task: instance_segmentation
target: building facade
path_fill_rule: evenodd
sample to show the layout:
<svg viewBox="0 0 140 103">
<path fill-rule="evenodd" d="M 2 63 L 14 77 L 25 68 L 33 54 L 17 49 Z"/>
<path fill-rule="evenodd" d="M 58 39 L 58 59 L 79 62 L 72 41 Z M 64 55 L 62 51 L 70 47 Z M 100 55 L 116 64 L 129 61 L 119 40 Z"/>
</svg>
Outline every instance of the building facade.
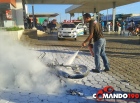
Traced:
<svg viewBox="0 0 140 103">
<path fill-rule="evenodd" d="M 0 0 L 0 27 L 8 27 L 15 26 L 24 27 L 23 18 L 23 10 L 24 12 L 23 7 L 22 0 Z"/>
</svg>

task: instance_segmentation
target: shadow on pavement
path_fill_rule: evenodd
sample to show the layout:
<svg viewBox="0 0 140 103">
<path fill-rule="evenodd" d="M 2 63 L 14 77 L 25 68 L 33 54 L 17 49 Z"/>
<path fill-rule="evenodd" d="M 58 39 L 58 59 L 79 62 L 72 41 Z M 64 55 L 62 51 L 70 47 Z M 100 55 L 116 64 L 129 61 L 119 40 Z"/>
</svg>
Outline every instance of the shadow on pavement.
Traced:
<svg viewBox="0 0 140 103">
<path fill-rule="evenodd" d="M 124 39 L 107 39 L 107 42 L 115 42 L 125 44 L 136 45 L 140 45 L 139 40 L 139 38 L 135 39 L 126 38 Z"/>
<path fill-rule="evenodd" d="M 57 34 L 55 33 L 51 33 L 53 34 L 48 34 L 38 38 L 38 40 L 59 40 L 57 38 Z"/>
<path fill-rule="evenodd" d="M 26 36 L 31 39 L 38 39 L 37 34 L 37 30 L 29 29 L 25 29 L 23 33 L 22 38 L 25 36 Z"/>
<path fill-rule="evenodd" d="M 139 59 L 140 57 L 140 55 L 139 57 L 140 53 L 132 53 L 120 52 L 116 52 L 108 51 L 106 52 L 109 56 L 113 57 L 124 58 L 131 58 L 132 60 L 133 56 L 136 60 L 136 58 Z"/>
<path fill-rule="evenodd" d="M 72 41 L 76 42 L 77 41 L 81 41 L 81 38 L 87 37 L 87 35 L 82 35 L 77 37 L 77 40 L 76 40 L 73 38 L 63 38 L 59 40 L 58 40 L 57 33 L 58 32 L 54 32 L 50 34 L 49 32 L 48 34 L 38 38 L 40 39 L 38 40 L 52 40 L 63 41 Z M 84 41 L 83 39 L 82 41 Z"/>
</svg>

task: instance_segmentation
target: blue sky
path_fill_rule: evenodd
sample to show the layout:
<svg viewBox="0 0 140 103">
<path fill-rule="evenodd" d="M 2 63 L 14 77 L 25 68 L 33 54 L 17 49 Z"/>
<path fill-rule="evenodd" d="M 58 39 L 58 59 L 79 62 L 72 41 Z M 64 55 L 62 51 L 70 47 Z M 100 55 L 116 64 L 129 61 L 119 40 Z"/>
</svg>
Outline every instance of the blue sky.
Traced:
<svg viewBox="0 0 140 103">
<path fill-rule="evenodd" d="M 60 19 L 62 21 L 66 19 L 68 20 L 70 19 L 70 15 L 67 13 L 66 15 L 65 10 L 65 9 L 71 6 L 72 5 L 63 5 L 65 4 L 61 5 L 47 5 L 44 4 L 40 5 L 34 5 L 34 12 L 37 13 L 56 13 L 60 14 L 60 15 L 56 17 L 56 18 L 59 23 Z M 140 2 L 136 2 L 138 3 L 127 4 L 129 5 L 121 6 L 116 8 L 116 14 L 120 14 L 122 13 L 124 14 L 135 13 L 139 14 L 138 13 L 140 14 Z M 73 16 L 72 19 L 77 19 L 77 17 L 83 15 L 80 13 L 76 13 L 74 18 Z M 31 13 L 32 13 L 32 5 L 28 5 L 28 12 Z M 105 15 L 107 14 L 107 10 L 104 10 L 99 13 L 101 13 Z M 112 14 L 112 9 L 108 9 L 108 14 Z"/>
</svg>

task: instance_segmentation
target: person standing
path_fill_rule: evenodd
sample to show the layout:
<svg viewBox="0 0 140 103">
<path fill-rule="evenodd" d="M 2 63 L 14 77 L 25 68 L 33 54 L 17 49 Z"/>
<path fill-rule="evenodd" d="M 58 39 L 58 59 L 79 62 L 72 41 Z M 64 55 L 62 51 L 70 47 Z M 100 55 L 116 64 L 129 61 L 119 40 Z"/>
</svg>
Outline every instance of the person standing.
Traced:
<svg viewBox="0 0 140 103">
<path fill-rule="evenodd" d="M 43 27 L 45 33 L 47 30 L 48 21 L 45 19 L 43 23 Z"/>
<path fill-rule="evenodd" d="M 31 19 L 31 30 L 33 27 L 33 19 Z"/>
<path fill-rule="evenodd" d="M 115 21 L 115 32 L 118 32 L 118 21 Z"/>
<path fill-rule="evenodd" d="M 83 15 L 84 21 L 85 23 L 89 23 L 89 35 L 86 39 L 82 44 L 82 46 L 86 46 L 86 44 L 88 41 L 90 45 L 91 42 L 93 38 L 94 43 L 93 50 L 94 48 L 94 52 L 95 66 L 96 66 L 94 70 L 93 68 L 92 71 L 96 73 L 100 73 L 100 56 L 102 57 L 105 69 L 104 68 L 105 73 L 107 71 L 109 71 L 109 64 L 108 59 L 106 55 L 105 50 L 106 41 L 104 37 L 103 36 L 102 27 L 101 29 L 101 24 L 98 24 L 100 23 L 94 21 L 91 19 L 91 15 L 88 13 L 87 13 Z"/>
<path fill-rule="evenodd" d="M 128 37 L 129 36 L 134 34 L 135 24 L 133 20 L 131 20 L 130 24 L 130 28 L 128 33 Z"/>
<path fill-rule="evenodd" d="M 49 25 L 50 29 L 50 34 L 53 33 L 53 21 L 51 21 Z"/>
<path fill-rule="evenodd" d="M 24 15 L 24 28 L 27 29 L 28 28 L 27 19 Z"/>
<path fill-rule="evenodd" d="M 126 24 L 124 20 L 122 20 L 121 25 L 121 31 L 120 35 L 125 35 L 125 26 Z"/>
<path fill-rule="evenodd" d="M 33 20 L 34 24 L 34 25 L 32 26 L 37 27 L 37 19 L 35 15 L 33 19 L 34 21 Z"/>
<path fill-rule="evenodd" d="M 109 31 L 110 33 L 111 24 L 110 26 L 111 22 L 107 22 L 108 33 Z"/>
<path fill-rule="evenodd" d="M 104 32 L 104 21 L 101 21 L 102 29 Z"/>
<path fill-rule="evenodd" d="M 29 29 L 33 28 L 31 26 L 31 21 L 29 17 L 27 17 L 27 19 L 28 29 Z"/>
</svg>

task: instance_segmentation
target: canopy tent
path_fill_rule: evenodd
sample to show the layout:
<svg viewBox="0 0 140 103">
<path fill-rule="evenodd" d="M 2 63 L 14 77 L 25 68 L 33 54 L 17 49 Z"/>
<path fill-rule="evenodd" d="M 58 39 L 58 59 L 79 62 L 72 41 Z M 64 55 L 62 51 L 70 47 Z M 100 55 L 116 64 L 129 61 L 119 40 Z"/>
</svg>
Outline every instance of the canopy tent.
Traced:
<svg viewBox="0 0 140 103">
<path fill-rule="evenodd" d="M 84 12 L 89 13 L 95 13 L 94 17 L 95 16 L 96 18 L 96 12 L 100 12 L 99 11 L 111 8 L 113 8 L 113 31 L 114 31 L 115 15 L 115 8 L 118 6 L 120 6 L 136 2 L 139 2 L 139 0 L 25 0 L 25 3 L 28 4 L 74 4 L 74 5 L 70 7 L 65 10 L 66 13 L 80 13 Z"/>
<path fill-rule="evenodd" d="M 59 15 L 58 13 L 46 14 L 48 13 L 44 14 L 34 14 L 35 17 L 46 17 L 50 18 L 51 17 L 55 17 Z M 29 14 L 29 17 L 32 17 L 32 14 Z"/>
<path fill-rule="evenodd" d="M 139 0 L 90 0 L 93 2 L 85 2 L 84 4 L 78 5 L 73 5 L 65 10 L 66 13 L 80 13 L 84 12 L 89 13 L 94 13 L 94 9 L 96 9 L 96 12 L 100 12 L 99 11 L 111 8 L 113 8 L 113 1 L 115 3 L 115 7 L 121 6 L 132 3 L 137 2 L 139 2 Z"/>
<path fill-rule="evenodd" d="M 93 0 L 25 0 L 26 4 L 84 4 L 86 2 L 93 2 Z M 99 0 L 96 0 L 97 1 Z M 94 1 L 95 1 L 95 0 L 94 0 Z"/>
<path fill-rule="evenodd" d="M 90 0 L 90 2 L 86 2 L 80 5 L 74 5 L 70 7 L 65 10 L 66 13 L 94 13 L 94 18 L 96 18 L 96 13 L 102 11 L 100 10 L 110 9 L 108 8 L 113 8 L 113 13 L 112 17 L 113 21 L 113 25 L 112 29 L 114 32 L 115 22 L 116 9 L 115 9 L 116 7 L 128 4 L 136 2 L 139 2 L 139 0 Z"/>
<path fill-rule="evenodd" d="M 46 14 L 34 14 L 34 17 L 36 17 L 38 23 L 42 24 L 45 19 L 49 21 L 49 18 L 58 16 L 59 14 L 58 13 L 54 13 L 50 14 L 44 13 Z M 29 14 L 30 19 L 33 20 L 33 15 L 31 14 Z"/>
<path fill-rule="evenodd" d="M 113 2 L 116 2 L 116 7 L 119 6 L 120 6 L 136 2 L 139 2 L 139 0 L 25 0 L 25 3 L 28 4 L 74 4 L 74 5 L 70 7 L 67 10 L 66 8 L 66 13 L 82 13 L 82 11 L 85 12 L 92 13 L 94 12 L 94 8 L 96 8 L 96 11 L 99 11 L 111 8 L 113 7 Z"/>
</svg>

